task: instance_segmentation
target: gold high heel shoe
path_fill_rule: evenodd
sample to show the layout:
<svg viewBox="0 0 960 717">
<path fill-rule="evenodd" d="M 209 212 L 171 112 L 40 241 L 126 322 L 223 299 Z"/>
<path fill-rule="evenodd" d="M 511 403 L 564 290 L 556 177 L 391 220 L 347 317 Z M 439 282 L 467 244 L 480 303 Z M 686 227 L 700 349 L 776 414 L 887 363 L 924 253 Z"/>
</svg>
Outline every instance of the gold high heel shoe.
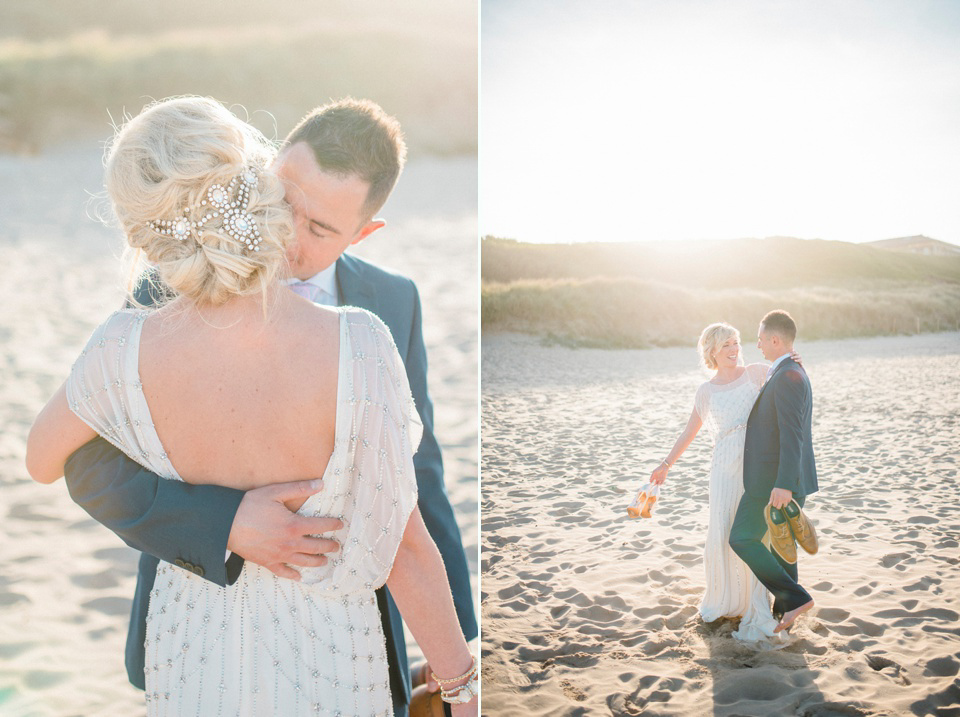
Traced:
<svg viewBox="0 0 960 717">
<path fill-rule="evenodd" d="M 645 486 L 638 492 L 633 501 L 627 508 L 627 512 L 630 517 L 635 519 L 641 517 L 643 509 L 644 511 L 649 497 Z M 650 517 L 648 514 L 642 517 Z"/>
<path fill-rule="evenodd" d="M 658 499 L 658 497 L 655 493 L 650 495 L 649 495 L 644 506 L 640 513 L 642 518 L 651 518 L 652 516 L 651 512 L 654 506 Z"/>
</svg>

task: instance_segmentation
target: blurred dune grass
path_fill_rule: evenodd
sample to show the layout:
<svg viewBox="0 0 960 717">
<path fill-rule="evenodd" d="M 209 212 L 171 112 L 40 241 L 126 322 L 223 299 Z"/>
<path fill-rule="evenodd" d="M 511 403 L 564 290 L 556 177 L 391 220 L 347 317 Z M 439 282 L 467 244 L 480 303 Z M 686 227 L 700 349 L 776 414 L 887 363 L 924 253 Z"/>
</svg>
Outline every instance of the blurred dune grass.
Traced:
<svg viewBox="0 0 960 717">
<path fill-rule="evenodd" d="M 475 153 L 477 128 L 477 47 L 476 4 L 417 0 L 401 3 L 371 1 L 360 5 L 336 1 L 278 0 L 271 2 L 202 3 L 177 0 L 155 3 L 101 0 L 82 4 L 58 0 L 37 3 L 8 3 L 0 7 L 0 151 L 35 152 L 55 143 L 80 136 L 106 137 L 112 120 L 138 112 L 149 100 L 184 94 L 210 95 L 229 105 L 242 105 L 250 114 L 250 120 L 269 136 L 283 136 L 308 110 L 330 99 L 349 95 L 372 98 L 401 121 L 413 152 L 447 155 Z"/>
<path fill-rule="evenodd" d="M 798 320 L 802 339 L 809 340 L 960 330 L 960 257 L 932 257 L 886 251 L 850 243 L 779 238 L 697 242 L 669 242 L 539 245 L 486 237 L 481 244 L 483 332 L 512 331 L 534 334 L 563 345 L 617 348 L 694 345 L 704 325 L 723 319 L 740 329 L 746 342 L 753 338 L 760 318 L 772 308 L 786 309 Z"/>
</svg>

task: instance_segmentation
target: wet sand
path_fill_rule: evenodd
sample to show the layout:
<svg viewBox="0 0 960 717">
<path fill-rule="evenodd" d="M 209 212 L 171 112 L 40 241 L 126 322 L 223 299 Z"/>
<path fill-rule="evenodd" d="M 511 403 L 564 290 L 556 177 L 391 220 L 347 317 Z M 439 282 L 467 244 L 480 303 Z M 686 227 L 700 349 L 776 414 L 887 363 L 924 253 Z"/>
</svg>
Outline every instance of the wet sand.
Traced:
<svg viewBox="0 0 960 717">
<path fill-rule="evenodd" d="M 697 386 L 704 380 L 693 349 L 613 351 L 548 347 L 533 339 L 509 334 L 484 336 L 482 362 L 482 590 L 484 715 L 510 715 L 804 716 L 960 714 L 960 491 L 957 454 L 960 432 L 960 333 L 806 343 L 798 342 L 815 392 L 814 439 L 821 489 L 806 505 L 822 540 L 819 555 L 800 554 L 799 575 L 818 605 L 798 622 L 786 647 L 778 650 L 754 650 L 732 640 L 735 619 L 703 624 L 696 611 L 704 586 L 702 552 L 707 520 L 708 437 L 701 434 L 671 472 L 651 520 L 629 520 L 624 507 L 670 448 L 688 418 Z M 745 348 L 747 361 L 760 361 L 759 350 Z"/>
</svg>

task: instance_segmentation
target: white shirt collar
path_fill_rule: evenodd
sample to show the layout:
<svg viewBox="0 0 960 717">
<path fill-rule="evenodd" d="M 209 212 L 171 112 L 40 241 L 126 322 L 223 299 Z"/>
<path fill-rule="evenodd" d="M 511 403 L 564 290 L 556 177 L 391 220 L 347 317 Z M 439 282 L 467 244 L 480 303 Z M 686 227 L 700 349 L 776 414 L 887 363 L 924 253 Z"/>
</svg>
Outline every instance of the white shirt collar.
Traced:
<svg viewBox="0 0 960 717">
<path fill-rule="evenodd" d="M 790 353 L 789 352 L 782 355 L 773 362 L 769 368 L 767 374 L 768 377 L 772 375 L 777 366 L 781 363 L 786 359 L 790 357 Z"/>
<path fill-rule="evenodd" d="M 304 281 L 304 283 L 309 283 L 315 285 L 331 297 L 335 306 L 339 300 L 336 278 L 336 261 L 330 266 Z M 297 283 L 299 279 L 294 278 L 287 280 L 287 284 Z"/>
</svg>

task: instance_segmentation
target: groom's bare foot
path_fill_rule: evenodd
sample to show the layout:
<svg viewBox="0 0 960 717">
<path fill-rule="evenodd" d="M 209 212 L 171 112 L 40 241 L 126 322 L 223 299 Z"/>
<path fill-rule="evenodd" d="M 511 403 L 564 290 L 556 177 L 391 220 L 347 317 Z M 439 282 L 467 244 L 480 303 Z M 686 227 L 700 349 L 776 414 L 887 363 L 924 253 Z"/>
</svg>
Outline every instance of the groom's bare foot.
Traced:
<svg viewBox="0 0 960 717">
<path fill-rule="evenodd" d="M 778 633 L 789 628 L 800 615 L 810 610 L 814 605 L 814 601 L 810 600 L 809 602 L 783 614 L 780 622 L 774 630 L 774 633 Z"/>
</svg>

